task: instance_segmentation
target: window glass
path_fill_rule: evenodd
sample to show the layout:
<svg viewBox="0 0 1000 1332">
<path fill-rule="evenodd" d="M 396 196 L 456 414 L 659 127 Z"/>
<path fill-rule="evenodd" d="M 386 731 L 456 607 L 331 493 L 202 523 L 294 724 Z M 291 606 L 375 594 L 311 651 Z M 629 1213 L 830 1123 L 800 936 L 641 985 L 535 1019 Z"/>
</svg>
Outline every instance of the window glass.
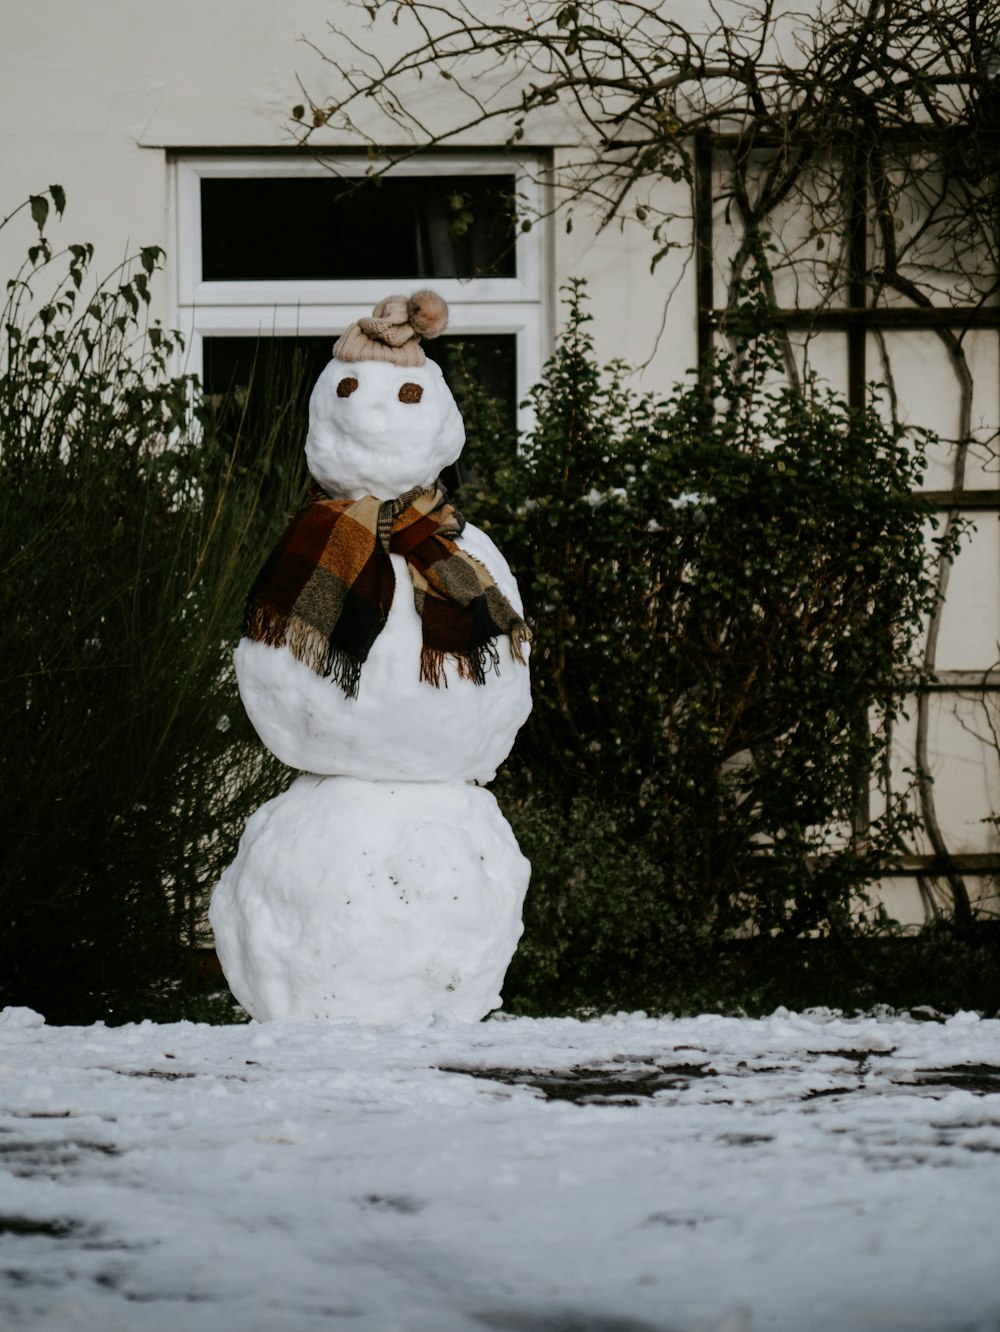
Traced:
<svg viewBox="0 0 1000 1332">
<path fill-rule="evenodd" d="M 203 341 L 203 385 L 214 402 L 222 428 L 234 434 L 238 428 L 253 455 L 255 438 L 265 436 L 277 423 L 264 417 L 281 417 L 277 427 L 290 436 L 278 451 L 286 466 L 299 466 L 306 431 L 308 398 L 316 379 L 331 358 L 331 337 L 205 337 Z M 461 389 L 467 373 L 495 406 L 500 429 L 513 447 L 516 412 L 516 337 L 510 334 L 446 336 L 423 344 L 429 358 L 438 361 L 462 409 L 466 408 Z M 470 440 L 460 459 L 442 475 L 449 492 L 474 479 L 477 470 L 476 441 Z M 246 395 L 253 377 L 254 391 Z"/>
<path fill-rule="evenodd" d="M 203 281 L 516 277 L 513 217 L 514 178 L 510 175 L 435 176 L 346 181 L 336 177 L 203 177 L 201 181 L 201 256 Z"/>
<path fill-rule="evenodd" d="M 210 395 L 217 396 L 247 388 L 256 359 L 258 372 L 266 360 L 268 370 L 284 378 L 294 370 L 308 392 L 331 357 L 333 337 L 206 337 L 203 341 L 203 385 Z M 508 423 L 513 422 L 516 408 L 515 336 L 508 334 L 463 334 L 422 343 L 427 356 L 441 364 L 446 379 L 455 391 L 461 383 L 463 362 L 475 370 L 475 379 L 490 397 L 496 399 Z"/>
<path fill-rule="evenodd" d="M 501 438 L 513 422 L 523 431 L 531 428 L 531 408 L 520 405 L 542 368 L 546 344 L 547 226 L 543 215 L 531 229 L 513 225 L 515 208 L 536 215 L 545 207 L 544 191 L 535 174 L 545 166 L 540 156 L 502 163 L 496 155 L 428 154 L 399 164 L 380 183 L 353 173 L 365 170 L 364 159 L 350 156 L 325 165 L 306 155 L 180 154 L 173 165 L 177 225 L 177 326 L 191 339 L 186 368 L 200 375 L 210 393 L 237 405 L 256 353 L 268 343 L 274 350 L 258 361 L 255 391 L 243 403 L 252 415 L 264 401 L 275 401 L 272 385 L 281 380 L 283 395 L 306 396 L 328 358 L 337 333 L 393 292 L 409 295 L 423 286 L 437 290 L 450 306 L 447 335 L 425 345 L 428 355 L 440 361 L 453 388 L 460 388 L 463 374 L 455 344 L 462 343 L 469 375 L 501 409 L 497 412 L 474 392 L 459 403 L 476 437 Z"/>
</svg>

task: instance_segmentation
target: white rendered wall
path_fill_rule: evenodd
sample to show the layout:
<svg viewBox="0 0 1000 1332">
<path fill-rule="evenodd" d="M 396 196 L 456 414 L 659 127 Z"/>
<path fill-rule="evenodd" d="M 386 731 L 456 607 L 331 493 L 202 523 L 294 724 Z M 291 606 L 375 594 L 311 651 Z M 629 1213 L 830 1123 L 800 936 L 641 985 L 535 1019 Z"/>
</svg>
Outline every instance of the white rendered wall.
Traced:
<svg viewBox="0 0 1000 1332">
<path fill-rule="evenodd" d="M 97 271 L 105 271 L 137 244 L 158 244 L 171 252 L 170 173 L 166 149 L 180 147 L 273 148 L 292 144 L 288 113 L 297 93 L 296 74 L 313 72 L 318 61 L 297 39 L 303 32 L 323 30 L 329 5 L 313 0 L 285 8 L 265 0 L 169 0 L 168 4 L 141 0 L 46 0 L 38 5 L 5 6 L 0 57 L 0 147 L 3 163 L 3 212 L 54 181 L 66 187 L 69 208 L 58 235 L 69 241 L 89 240 L 95 245 Z M 155 284 L 160 313 L 169 318 L 169 282 Z M 12 242 L 1 251 L 6 272 Z"/>
<path fill-rule="evenodd" d="M 173 155 L 214 150 L 292 151 L 291 106 L 302 98 L 300 80 L 318 102 L 335 89 L 331 69 L 301 37 L 330 48 L 329 20 L 353 24 L 364 41 L 365 15 L 336 0 L 300 0 L 293 6 L 265 0 L 55 0 L 24 4 L 5 4 L 0 45 L 0 160 L 3 166 L 0 218 L 28 196 L 58 182 L 68 193 L 67 218 L 50 226 L 53 242 L 91 241 L 96 247 L 95 271 L 106 272 L 140 244 L 158 244 L 168 252 L 167 274 L 154 284 L 154 312 L 171 325 L 177 317 L 176 219 L 173 215 Z M 651 244 L 635 220 L 599 233 L 580 210 L 571 235 L 555 223 L 547 241 L 547 318 L 541 354 L 547 353 L 559 319 L 558 288 L 572 275 L 588 279 L 598 355 L 642 366 L 641 383 L 666 389 L 692 365 L 696 352 L 694 264 L 681 250 L 650 273 Z M 996 755 L 975 705 L 937 695 L 933 701 L 933 763 L 941 824 L 956 851 L 982 852 L 996 849 L 996 829 L 982 821 L 995 809 L 1000 787 Z M 982 513 L 979 533 L 954 570 L 938 656 L 940 668 L 984 673 L 1000 659 L 1000 542 L 996 514 Z M 896 381 L 905 416 L 951 435 L 955 433 L 955 387 L 938 340 L 928 334 L 897 335 Z M 973 427 L 985 441 L 1000 421 L 997 336 L 991 332 L 968 339 L 976 381 Z M 524 148 L 551 151 L 556 167 L 567 160 L 577 136 L 562 107 L 529 125 Z M 823 334 L 808 349 L 812 363 L 835 380 L 847 370 L 842 338 Z M 447 82 L 429 79 L 419 90 L 423 112 L 443 123 L 453 111 Z M 5 279 L 33 235 L 28 220 L 0 235 L 0 258 Z M 981 448 L 968 462 L 967 486 L 997 487 L 999 470 L 991 452 Z M 670 13 L 696 27 L 713 19 L 707 0 L 687 0 Z M 927 477 L 928 488 L 947 489 L 953 482 L 952 458 L 942 450 Z M 486 136 L 465 136 L 463 151 L 499 147 L 508 129 L 499 125 Z M 404 5 L 398 29 L 380 21 L 378 31 L 408 50 L 412 42 Z M 364 147 L 349 137 L 328 131 L 322 145 L 334 151 Z M 913 913 L 912 881 L 900 881 L 899 900 Z M 685 186 L 675 186 L 670 203 L 682 214 L 687 206 Z M 899 767 L 911 760 L 911 738 L 900 733 Z M 726 242 L 717 217 L 717 251 L 721 259 Z M 499 0 L 479 0 L 480 12 L 499 7 Z M 683 217 L 673 235 L 686 239 Z"/>
<path fill-rule="evenodd" d="M 62 224 L 51 223 L 53 242 L 93 242 L 96 272 L 108 271 L 139 245 L 158 244 L 168 252 L 167 279 L 154 284 L 154 313 L 171 322 L 176 233 L 171 212 L 171 152 L 218 149 L 293 150 L 291 107 L 301 96 L 299 80 L 319 97 L 330 85 L 329 70 L 302 37 L 329 42 L 328 20 L 359 21 L 356 12 L 330 0 L 302 0 L 292 8 L 264 0 L 87 0 L 46 0 L 38 5 L 6 5 L 0 47 L 0 154 L 4 169 L 0 216 L 53 182 L 65 187 L 69 204 Z M 572 275 L 589 279 L 599 354 L 643 365 L 654 355 L 660 381 L 681 375 L 694 358 L 693 280 L 674 295 L 667 332 L 661 334 L 665 298 L 680 276 L 677 265 L 665 264 L 652 281 L 642 231 L 635 223 L 625 235 L 610 230 L 597 237 L 581 212 L 571 237 L 553 227 L 549 265 L 549 310 L 555 312 L 557 288 Z M 559 141 L 573 142 L 573 129 L 560 113 L 538 127 L 524 147 L 559 148 Z M 31 239 L 30 224 L 0 234 L 0 257 L 6 275 Z M 322 146 L 343 150 L 364 147 L 355 139 L 329 133 Z M 448 108 L 443 81 L 430 99 L 441 115 Z M 471 146 L 496 147 L 503 137 L 498 127 L 492 139 L 474 139 Z M 548 352 L 554 332 L 554 314 L 547 332 Z"/>
</svg>

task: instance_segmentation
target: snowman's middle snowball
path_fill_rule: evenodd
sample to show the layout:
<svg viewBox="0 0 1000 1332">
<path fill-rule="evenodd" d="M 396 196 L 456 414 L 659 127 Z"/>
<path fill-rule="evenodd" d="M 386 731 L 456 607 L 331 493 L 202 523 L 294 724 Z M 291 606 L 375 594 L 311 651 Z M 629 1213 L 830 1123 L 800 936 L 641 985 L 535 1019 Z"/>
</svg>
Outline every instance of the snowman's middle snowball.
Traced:
<svg viewBox="0 0 1000 1332">
<path fill-rule="evenodd" d="M 317 500 L 295 515 L 256 579 L 247 602 L 244 631 L 253 640 L 288 649 L 321 676 L 332 678 L 352 699 L 357 696 L 362 670 L 372 645 L 383 628 L 396 591 L 390 554 L 403 555 L 410 575 L 410 589 L 422 627 L 420 678 L 436 687 L 445 682 L 446 660 L 459 675 L 483 686 L 488 662 L 498 663 L 497 637 L 507 637 L 513 656 L 524 665 L 523 645 L 531 639 L 526 623 L 496 585 L 487 568 L 457 544 L 464 522 L 448 502 L 443 488 L 415 489 L 387 502 L 368 495 L 360 500 Z"/>
<path fill-rule="evenodd" d="M 419 679 L 422 628 L 411 596 L 396 594 L 385 627 L 373 644 L 364 667 L 357 699 L 347 698 L 335 683 L 318 675 L 286 650 L 242 638 L 234 657 L 242 705 L 264 744 L 285 764 L 310 773 L 346 775 L 370 780 L 397 779 L 416 781 L 491 781 L 531 709 L 530 673 L 501 646 L 498 671 L 490 670 L 482 687 L 451 672 L 446 687 L 434 688 Z M 469 523 L 456 542 L 484 564 L 514 608 L 522 609 L 517 585 L 502 554 L 486 534 Z M 399 556 L 390 556 L 398 587 L 410 584 L 405 561 Z"/>
</svg>

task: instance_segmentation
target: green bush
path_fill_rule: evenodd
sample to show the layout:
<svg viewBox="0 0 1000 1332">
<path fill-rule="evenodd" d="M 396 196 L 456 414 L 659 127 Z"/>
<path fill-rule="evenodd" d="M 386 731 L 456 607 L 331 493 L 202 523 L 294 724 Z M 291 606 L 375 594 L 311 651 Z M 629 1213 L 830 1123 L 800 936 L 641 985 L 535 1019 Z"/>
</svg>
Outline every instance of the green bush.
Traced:
<svg viewBox="0 0 1000 1332">
<path fill-rule="evenodd" d="M 662 402 L 628 390 L 622 366 L 596 366 L 578 288 L 572 290 L 567 331 L 532 398 L 538 425 L 515 459 L 501 419 L 470 388 L 464 397 L 476 479 L 460 497 L 468 515 L 493 533 L 519 575 L 533 621 L 535 710 L 496 789 L 534 868 L 524 938 L 505 989 L 509 1008 L 552 1012 L 576 1007 L 704 1005 L 751 991 L 774 1003 L 782 994 L 745 976 L 745 948 L 769 939 L 764 966 L 805 936 L 850 952 L 862 927 L 858 892 L 893 854 L 906 819 L 897 803 L 863 829 L 856 817 L 907 685 L 915 630 L 936 597 L 930 562 L 951 549 L 938 538 L 924 545 L 925 510 L 910 491 L 922 468 L 922 437 L 883 424 L 875 409 L 857 416 L 812 380 L 801 395 L 772 386 L 776 350 L 752 325 L 740 350 Z M 170 373 L 176 339 L 145 316 L 160 251 L 147 247 L 103 284 L 91 285 L 89 246 L 53 253 L 44 233 L 50 206 L 63 210 L 57 187 L 24 205 L 39 232 L 24 269 L 8 284 L 0 365 L 0 717 L 6 749 L 0 800 L 6 837 L 1 889 L 0 1003 L 31 1004 L 54 1022 L 204 1014 L 193 961 L 207 893 L 232 854 L 244 821 L 289 775 L 254 739 L 238 701 L 229 658 L 249 580 L 304 491 L 301 452 L 307 392 L 300 372 L 279 380 L 262 362 L 246 396 L 205 404 L 191 379 Z"/>
<path fill-rule="evenodd" d="M 284 773 L 254 739 L 239 704 L 230 660 L 249 578 L 302 491 L 303 402 L 292 390 L 266 384 L 268 429 L 250 437 L 230 407 L 220 416 L 199 400 L 197 383 L 169 372 L 177 339 L 146 318 L 149 288 L 161 255 L 148 247 L 101 284 L 90 280 L 91 248 L 80 244 L 54 255 L 44 232 L 50 201 L 61 214 L 63 193 L 55 187 L 27 204 L 39 234 L 23 269 L 7 286 L 0 381 L 0 717 L 5 749 L 0 805 L 5 841 L 0 896 L 0 1004 L 30 1004 L 55 1021 L 113 1020 L 181 1012 L 194 985 L 193 959 L 208 890 L 234 851 L 245 817 L 284 782 Z"/>
<path fill-rule="evenodd" d="M 479 479 L 459 497 L 468 516 L 491 532 L 519 576 L 533 626 L 534 709 L 496 791 L 535 864 L 525 937 L 507 983 L 509 1001 L 528 1009 L 567 1003 L 663 1002 L 686 983 L 697 991 L 733 941 L 746 936 L 830 936 L 848 945 L 865 926 L 864 888 L 897 851 L 908 820 L 901 799 L 891 795 L 879 817 L 861 820 L 870 783 L 885 757 L 886 734 L 917 674 L 912 661 L 922 620 L 936 603 L 935 560 L 953 553 L 957 535 L 928 537 L 928 508 L 912 491 L 922 472 L 926 435 L 886 422 L 876 403 L 857 413 L 811 376 L 798 391 L 785 382 L 775 341 L 753 294 L 737 314 L 745 331 L 736 348 L 664 400 L 630 390 L 621 364 L 599 369 L 578 284 L 569 289 L 567 329 L 530 402 L 538 422 L 516 456 L 491 428 L 472 445 Z"/>
</svg>

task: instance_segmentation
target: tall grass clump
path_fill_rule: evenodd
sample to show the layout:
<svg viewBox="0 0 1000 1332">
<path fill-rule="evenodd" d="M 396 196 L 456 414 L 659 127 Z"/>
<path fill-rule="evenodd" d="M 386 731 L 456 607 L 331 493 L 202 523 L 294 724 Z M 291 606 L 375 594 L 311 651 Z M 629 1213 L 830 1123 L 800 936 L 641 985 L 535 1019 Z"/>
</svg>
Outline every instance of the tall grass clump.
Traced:
<svg viewBox="0 0 1000 1332">
<path fill-rule="evenodd" d="M 101 282 L 91 278 L 92 248 L 75 244 L 55 252 L 46 230 L 51 211 L 63 213 L 63 192 L 54 186 L 9 216 L 6 228 L 29 222 L 37 235 L 19 272 L 6 284 L 0 371 L 0 718 L 4 747 L 0 818 L 5 831 L 0 896 L 0 1004 L 29 1004 L 53 1021 L 121 1020 L 183 1013 L 195 986 L 192 969 L 207 893 L 232 853 L 246 816 L 280 786 L 281 768 L 252 737 L 239 704 L 230 660 L 246 589 L 261 556 L 300 496 L 304 403 L 297 386 L 256 383 L 249 392 L 270 399 L 253 432 L 244 428 L 247 404 L 219 413 L 201 399 L 196 381 L 171 369 L 179 341 L 146 314 L 162 252 L 146 246 Z"/>
<path fill-rule="evenodd" d="M 750 291 L 738 316 L 743 330 L 734 348 L 665 398 L 633 392 L 620 364 L 601 369 L 595 358 L 581 289 L 569 292 L 567 328 L 531 399 L 537 424 L 516 452 L 502 443 L 495 420 L 481 408 L 482 438 L 471 447 L 477 478 L 459 498 L 466 514 L 493 534 L 518 575 L 535 635 L 532 654 L 534 708 L 496 790 L 534 869 L 524 937 L 508 976 L 505 1001 L 531 1012 L 589 1006 L 698 1006 L 748 989 L 733 970 L 753 940 L 766 973 L 788 941 L 820 939 L 848 954 L 877 914 L 865 904 L 865 889 L 899 854 L 911 818 L 902 797 L 886 791 L 867 803 L 885 765 L 891 728 L 916 682 L 915 645 L 937 598 L 936 561 L 953 555 L 957 534 L 928 536 L 929 512 L 915 489 L 923 470 L 927 436 L 888 421 L 876 404 L 857 412 L 812 377 L 797 389 L 785 383 L 779 348 L 758 297 Z"/>
</svg>

